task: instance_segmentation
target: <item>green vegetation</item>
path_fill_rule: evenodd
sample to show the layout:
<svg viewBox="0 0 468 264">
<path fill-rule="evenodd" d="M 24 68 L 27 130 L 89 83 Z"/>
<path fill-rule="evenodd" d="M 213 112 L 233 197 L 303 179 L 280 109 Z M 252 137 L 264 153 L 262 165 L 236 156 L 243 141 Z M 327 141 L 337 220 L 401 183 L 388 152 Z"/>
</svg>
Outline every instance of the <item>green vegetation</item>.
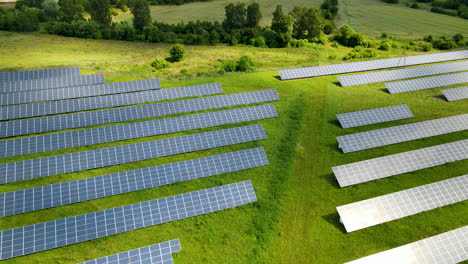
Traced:
<svg viewBox="0 0 468 264">
<path fill-rule="evenodd" d="M 184 249 L 175 255 L 175 263 L 291 263 L 341 263 L 466 225 L 467 201 L 348 234 L 340 224 L 336 210 L 337 206 L 465 174 L 468 164 L 467 160 L 345 188 L 339 188 L 331 171 L 333 166 L 465 139 L 468 135 L 466 131 L 353 153 L 343 154 L 337 149 L 336 136 L 465 113 L 468 108 L 468 100 L 449 103 L 439 97 L 441 88 L 396 95 L 387 94 L 382 83 L 352 87 L 339 87 L 335 76 L 279 82 L 276 69 L 322 64 L 332 55 L 342 59 L 352 49 L 344 47 L 333 48 L 327 45 L 314 48 L 292 48 L 276 49 L 234 46 L 187 46 L 184 61 L 155 72 L 151 64 L 155 57 L 164 58 L 168 53 L 171 45 L 97 40 L 76 39 L 47 35 L 0 32 L 0 44 L 3 53 L 0 62 L 0 71 L 67 66 L 81 66 L 84 74 L 103 72 L 107 81 L 123 81 L 162 76 L 164 88 L 205 83 L 220 82 L 226 94 L 276 88 L 282 100 L 274 103 L 279 113 L 279 118 L 254 122 L 264 124 L 268 139 L 263 141 L 138 162 L 82 172 L 47 177 L 0 186 L 0 192 L 10 191 L 184 160 L 260 146 L 265 147 L 271 164 L 264 167 L 110 197 L 4 218 L 0 222 L 2 230 L 197 190 L 249 179 L 253 181 L 259 202 L 241 207 L 152 227 L 9 260 L 3 263 L 74 263 L 179 237 Z M 406 103 L 416 116 L 411 119 L 350 129 L 339 128 L 335 114 Z M 256 62 L 257 72 L 247 73 L 219 74 L 219 60 L 235 60 L 247 54 Z M 96 145 L 73 149 L 2 159 L 2 163 L 95 149 Z M 101 148 L 202 132 L 199 130 L 98 145 Z M 388 51 L 378 50 L 376 58 L 401 56 L 401 49 L 393 48 Z M 239 126 L 237 124 L 202 130 L 204 131 Z M 410 49 L 408 55 L 421 53 Z"/>
<path fill-rule="evenodd" d="M 170 60 L 174 62 L 178 62 L 182 60 L 184 56 L 185 52 L 185 49 L 183 45 L 181 44 L 177 44 L 173 46 L 169 52 L 170 54 Z"/>
<path fill-rule="evenodd" d="M 140 31 L 142 30 L 151 23 L 151 19 L 149 7 L 149 4 L 147 0 L 133 0 L 131 4 L 131 11 L 133 15 L 133 24 L 135 28 L 136 29 Z"/>
</svg>

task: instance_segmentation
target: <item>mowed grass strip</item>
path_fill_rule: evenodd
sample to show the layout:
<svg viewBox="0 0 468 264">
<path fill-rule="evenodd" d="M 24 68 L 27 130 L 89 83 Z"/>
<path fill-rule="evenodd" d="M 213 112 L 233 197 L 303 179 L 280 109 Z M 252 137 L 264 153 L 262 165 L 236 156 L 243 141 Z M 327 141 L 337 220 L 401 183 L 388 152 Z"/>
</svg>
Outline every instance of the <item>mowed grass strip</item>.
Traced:
<svg viewBox="0 0 468 264">
<path fill-rule="evenodd" d="M 210 59 L 201 58 L 200 52 L 215 61 L 223 51 L 226 57 L 248 54 L 256 59 L 266 54 L 276 54 L 269 59 L 272 66 L 262 63 L 257 73 L 204 76 L 185 80 L 163 80 L 163 87 L 175 87 L 193 84 L 220 82 L 226 94 L 273 88 L 277 89 L 281 100 L 275 103 L 280 118 L 241 123 L 243 125 L 259 123 L 264 125 L 268 140 L 149 160 L 75 173 L 65 174 L 0 186 L 0 192 L 10 191 L 196 158 L 260 146 L 264 146 L 270 161 L 276 163 L 268 166 L 114 196 L 0 219 L 0 229 L 2 230 L 168 196 L 250 179 L 254 185 L 259 202 L 236 208 L 117 235 L 9 260 L 3 263 L 74 263 L 177 238 L 181 241 L 184 250 L 174 255 L 175 263 L 342 263 L 457 228 L 467 224 L 468 202 L 464 202 L 387 223 L 348 234 L 341 225 L 335 207 L 341 205 L 466 174 L 467 160 L 345 188 L 339 188 L 330 168 L 334 166 L 468 138 L 466 131 L 353 153 L 342 154 L 337 147 L 336 136 L 466 113 L 468 101 L 447 102 L 441 95 L 441 88 L 404 94 L 392 95 L 385 91 L 383 83 L 350 87 L 339 87 L 335 76 L 286 81 L 278 81 L 276 71 L 263 71 L 276 67 L 291 67 L 297 64 L 315 64 L 324 60 L 318 52 L 305 49 L 257 49 L 249 47 L 190 47 L 186 63 L 200 59 L 200 66 L 209 68 Z M 0 69 L 42 68 L 46 67 L 76 65 L 83 66 L 87 73 L 105 72 L 110 80 L 130 80 L 159 75 L 146 68 L 151 59 L 166 51 L 166 45 L 73 39 L 36 34 L 14 34 L 2 32 L 0 40 L 5 52 L 0 63 Z M 341 129 L 335 114 L 407 103 L 415 118 L 349 129 Z M 32 158 L 140 142 L 238 126 L 234 124 L 219 127 L 98 145 L 28 156 Z M 22 160 L 25 156 L 0 160 L 2 162 Z M 270 222 L 258 221 L 257 216 L 274 219 Z M 292 151 L 284 152 L 284 145 L 289 143 Z M 399 52 L 380 54 L 380 56 L 395 56 Z M 280 57 L 291 52 L 291 58 Z M 345 52 L 341 49 L 334 52 Z"/>
</svg>

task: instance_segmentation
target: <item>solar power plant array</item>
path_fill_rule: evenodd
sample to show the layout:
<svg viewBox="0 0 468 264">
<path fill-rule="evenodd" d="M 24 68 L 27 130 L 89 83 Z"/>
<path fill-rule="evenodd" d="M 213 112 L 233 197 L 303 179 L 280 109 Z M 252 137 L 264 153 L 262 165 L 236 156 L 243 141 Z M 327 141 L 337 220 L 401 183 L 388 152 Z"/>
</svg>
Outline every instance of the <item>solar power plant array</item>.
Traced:
<svg viewBox="0 0 468 264">
<path fill-rule="evenodd" d="M 460 228 L 431 237 L 424 239 L 402 246 L 382 252 L 349 262 L 346 264 L 373 264 L 377 263 L 382 264 L 451 264 L 460 263 L 468 259 L 468 225 Z"/>
<path fill-rule="evenodd" d="M 65 68 L 46 69 L 36 70 L 19 71 L 13 72 L 0 72 L 0 82 L 6 82 L 26 80 L 41 79 L 48 78 L 52 78 L 66 76 L 71 75 L 80 76 L 80 71 L 79 67 L 67 67 Z"/>
<path fill-rule="evenodd" d="M 388 89 L 391 94 L 409 92 L 441 87 L 459 84 L 468 83 L 468 72 L 463 72 L 459 73 L 430 77 L 410 80 L 390 83 L 385 83 L 386 88 Z"/>
<path fill-rule="evenodd" d="M 133 123 L 67 132 L 31 137 L 27 137 L 9 140 L 0 141 L 0 158 L 55 150 L 83 146 L 151 136 L 179 132 L 193 129 L 197 129 L 263 119 L 277 117 L 278 115 L 274 106 L 270 104 L 243 108 L 176 117 L 143 122 Z"/>
<path fill-rule="evenodd" d="M 337 139 L 340 147 L 344 153 L 346 153 L 379 147 L 430 137 L 468 130 L 468 113 L 460 115 L 437 119 L 414 123 L 380 129 L 342 136 L 338 136 Z"/>
<path fill-rule="evenodd" d="M 468 61 L 462 61 L 458 62 L 454 62 L 410 68 L 393 70 L 350 75 L 340 76 L 338 78 L 341 85 L 345 87 L 366 84 L 375 83 L 398 80 L 408 79 L 426 76 L 434 75 L 457 72 L 468 71 Z"/>
<path fill-rule="evenodd" d="M 374 70 L 407 66 L 456 60 L 468 59 L 468 50 L 464 50 L 462 51 L 448 52 L 424 55 L 411 56 L 396 58 L 376 60 L 338 64 L 294 69 L 280 70 L 279 73 L 282 80 L 294 79 L 339 74 Z"/>
<path fill-rule="evenodd" d="M 91 75 L 68 75 L 61 77 L 50 78 L 42 79 L 24 80 L 11 82 L 0 82 L 0 93 L 9 93 L 34 90 L 50 89 L 66 87 L 79 86 L 93 85 L 98 84 L 104 84 L 105 82 L 103 74 L 93 74 Z"/>
<path fill-rule="evenodd" d="M 419 213 L 462 201 L 468 200 L 468 175 L 462 176 L 397 192 L 337 207 L 338 212 L 347 232 L 351 232 Z"/>
<path fill-rule="evenodd" d="M 2 184 L 52 175 L 86 170 L 143 160 L 173 155 L 237 144 L 266 139 L 265 131 L 263 129 L 262 125 L 250 125 L 228 129 L 176 137 L 140 143 L 73 153 L 29 160 L 0 164 L 0 184 Z"/>
<path fill-rule="evenodd" d="M 30 119 L 0 122 L 0 138 L 31 134 L 83 127 L 113 123 L 176 114 L 228 107 L 245 104 L 263 103 L 280 100 L 275 89 L 270 89 L 236 94 L 232 94 L 178 101 L 119 108 L 89 112 L 45 117 Z"/>
<path fill-rule="evenodd" d="M 138 203 L 85 214 L 8 230 L 0 231 L 0 260 L 7 259 L 74 244 L 129 231 L 205 214 L 250 203 L 257 200 L 251 181 L 244 181 L 174 196 Z"/>
<path fill-rule="evenodd" d="M 208 177 L 225 173 L 238 171 L 268 165 L 269 163 L 264 148 L 259 148 L 249 149 L 167 164 L 121 172 L 100 176 L 20 190 L 0 194 L 0 216 L 7 216 L 40 210 L 64 205 L 111 196 L 170 184 L 176 182 L 186 181 Z"/>
<path fill-rule="evenodd" d="M 332 169 L 340 186 L 344 187 L 388 177 L 418 170 L 432 167 L 460 160 L 468 159 L 468 139 L 458 141 L 401 153 L 372 159 L 348 164 L 334 167 Z"/>
<path fill-rule="evenodd" d="M 454 88 L 450 89 L 442 90 L 442 92 L 448 101 L 455 101 L 459 100 L 468 99 L 468 86 L 464 87 Z"/>
<path fill-rule="evenodd" d="M 224 92 L 219 84 L 209 84 L 207 85 L 198 85 L 174 88 L 127 93 L 123 93 L 108 95 L 56 101 L 45 102 L 29 104 L 13 105 L 0 107 L 0 112 L 1 120 L 16 119 L 30 117 L 41 116 L 98 109 L 107 108 L 152 102 L 177 99 L 188 97 L 193 97 L 220 94 Z"/>
<path fill-rule="evenodd" d="M 80 263 L 81 264 L 145 264 L 143 263 L 152 264 L 172 264 L 173 262 L 172 253 L 179 252 L 181 251 L 180 241 L 177 239 L 168 241 L 144 247 L 139 248 L 124 252 L 119 253 L 96 259 Z"/>
<path fill-rule="evenodd" d="M 348 113 L 341 114 L 337 114 L 337 117 L 343 129 L 344 128 L 348 128 L 355 127 L 372 124 L 387 122 L 397 120 L 405 119 L 414 117 L 407 105 L 400 105 L 396 106 L 393 106 L 381 108 L 367 110 Z"/>
<path fill-rule="evenodd" d="M 69 87 L 46 90 L 27 91 L 14 93 L 0 94 L 0 105 L 9 105 L 30 103 L 35 102 L 59 100 L 75 98 L 87 97 L 103 95 L 123 93 L 147 90 L 158 89 L 161 87 L 159 79 L 150 79 L 146 80 L 138 80 L 134 81 L 110 83 L 76 87 Z"/>
</svg>

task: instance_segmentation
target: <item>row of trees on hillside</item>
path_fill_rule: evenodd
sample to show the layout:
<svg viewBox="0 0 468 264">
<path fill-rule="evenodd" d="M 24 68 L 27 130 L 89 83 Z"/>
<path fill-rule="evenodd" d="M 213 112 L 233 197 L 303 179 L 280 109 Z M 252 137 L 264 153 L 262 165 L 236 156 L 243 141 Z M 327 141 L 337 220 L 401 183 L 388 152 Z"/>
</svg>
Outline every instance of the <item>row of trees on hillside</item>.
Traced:
<svg viewBox="0 0 468 264">
<path fill-rule="evenodd" d="M 431 5 L 430 11 L 433 12 L 448 15 L 454 16 L 458 16 L 465 19 L 468 19 L 468 0 L 412 0 L 413 2 L 409 2 L 406 4 L 412 8 L 420 8 L 419 3 L 430 3 Z M 395 4 L 400 3 L 400 0 L 381 0 L 387 3 Z"/>
</svg>

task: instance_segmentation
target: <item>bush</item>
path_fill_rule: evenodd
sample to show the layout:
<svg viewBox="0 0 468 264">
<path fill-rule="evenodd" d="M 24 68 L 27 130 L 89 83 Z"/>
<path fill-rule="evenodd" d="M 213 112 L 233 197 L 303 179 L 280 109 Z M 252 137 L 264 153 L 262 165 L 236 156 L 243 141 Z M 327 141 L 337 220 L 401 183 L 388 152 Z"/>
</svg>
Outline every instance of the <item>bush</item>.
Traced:
<svg viewBox="0 0 468 264">
<path fill-rule="evenodd" d="M 253 71 L 255 68 L 254 62 L 253 61 L 250 57 L 246 56 L 242 56 L 238 61 L 236 67 L 236 71 L 245 72 Z"/>
<path fill-rule="evenodd" d="M 121 8 L 122 12 L 127 12 L 128 11 L 128 7 L 126 5 L 122 5 Z"/>
<path fill-rule="evenodd" d="M 412 3 L 410 7 L 414 9 L 418 9 L 419 7 L 420 6 L 416 3 Z"/>
<path fill-rule="evenodd" d="M 168 68 L 170 67 L 170 63 L 165 59 L 161 58 L 156 58 L 151 64 L 152 67 L 158 70 L 165 69 L 163 68 Z"/>
<path fill-rule="evenodd" d="M 434 39 L 435 38 L 431 35 L 428 35 L 424 36 L 423 40 L 427 42 L 432 42 Z"/>
<path fill-rule="evenodd" d="M 371 58 L 376 56 L 377 55 L 375 51 L 371 49 L 362 47 L 361 46 L 357 46 L 349 53 L 344 57 L 344 60 L 356 59 Z"/>
<path fill-rule="evenodd" d="M 419 42 L 416 44 L 417 48 L 418 51 L 422 51 L 426 52 L 431 51 L 433 47 L 432 44 L 433 43 L 423 42 Z"/>
<path fill-rule="evenodd" d="M 235 72 L 237 67 L 237 65 L 236 61 L 230 60 L 224 60 L 226 61 L 222 61 L 221 72 Z"/>
<path fill-rule="evenodd" d="M 391 49 L 392 47 L 392 43 L 389 41 L 383 41 L 379 44 L 378 49 L 380 50 L 387 51 Z"/>
<path fill-rule="evenodd" d="M 464 35 L 460 33 L 458 33 L 453 36 L 453 40 L 458 44 L 461 44 L 462 43 L 464 39 Z"/>
<path fill-rule="evenodd" d="M 356 33 L 356 32 L 351 26 L 347 25 L 343 25 L 339 30 L 337 34 L 335 35 L 334 40 L 345 46 L 349 47 L 364 46 L 368 47 L 370 43 L 366 38 L 366 36 L 362 33 Z"/>
<path fill-rule="evenodd" d="M 434 48 L 442 50 L 448 50 L 456 48 L 458 46 L 456 42 L 452 40 L 449 40 L 442 38 L 432 41 L 434 42 L 432 43 Z"/>
<path fill-rule="evenodd" d="M 173 46 L 170 51 L 170 60 L 173 62 L 178 62 L 182 60 L 184 56 L 185 50 L 184 46 L 181 44 L 177 44 Z"/>
</svg>

